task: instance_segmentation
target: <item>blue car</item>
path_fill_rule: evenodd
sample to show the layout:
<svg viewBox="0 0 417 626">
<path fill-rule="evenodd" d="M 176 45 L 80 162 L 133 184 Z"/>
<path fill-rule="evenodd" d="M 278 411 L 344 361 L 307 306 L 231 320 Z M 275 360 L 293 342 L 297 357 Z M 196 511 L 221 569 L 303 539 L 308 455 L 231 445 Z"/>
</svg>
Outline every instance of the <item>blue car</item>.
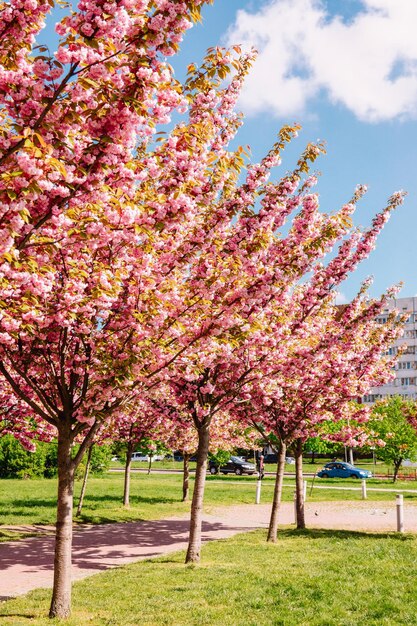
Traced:
<svg viewBox="0 0 417 626">
<path fill-rule="evenodd" d="M 317 472 L 317 476 L 323 478 L 353 478 L 364 479 L 372 477 L 372 472 L 362 469 L 356 467 L 348 463 L 336 461 L 337 462 L 331 462 L 326 464 L 323 469 Z"/>
</svg>

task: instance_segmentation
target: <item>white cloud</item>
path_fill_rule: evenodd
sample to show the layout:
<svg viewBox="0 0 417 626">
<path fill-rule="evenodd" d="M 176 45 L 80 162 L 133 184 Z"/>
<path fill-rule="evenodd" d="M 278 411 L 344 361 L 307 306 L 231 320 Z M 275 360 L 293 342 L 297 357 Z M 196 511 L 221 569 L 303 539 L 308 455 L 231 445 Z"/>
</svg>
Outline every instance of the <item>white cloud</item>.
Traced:
<svg viewBox="0 0 417 626">
<path fill-rule="evenodd" d="M 255 46 L 259 52 L 259 57 L 247 81 L 241 103 L 247 113 L 269 112 L 278 116 L 298 115 L 305 112 L 309 100 L 324 93 L 331 102 L 344 105 L 363 121 L 377 122 L 398 117 L 417 118 L 417 0 L 362 0 L 362 9 L 348 21 L 337 15 L 336 7 L 347 0 L 333 0 L 330 4 L 334 13 L 329 13 L 321 0 L 269 0 L 255 14 L 242 10 L 237 13 L 236 20 L 227 35 L 228 43 L 240 43 L 247 47 Z"/>
</svg>

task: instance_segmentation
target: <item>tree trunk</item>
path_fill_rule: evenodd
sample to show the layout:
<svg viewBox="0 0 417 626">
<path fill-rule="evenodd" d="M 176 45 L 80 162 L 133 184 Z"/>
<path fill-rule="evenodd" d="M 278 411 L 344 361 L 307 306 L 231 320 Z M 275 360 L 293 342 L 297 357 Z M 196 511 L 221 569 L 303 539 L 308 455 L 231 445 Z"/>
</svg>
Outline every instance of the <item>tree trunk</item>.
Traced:
<svg viewBox="0 0 417 626">
<path fill-rule="evenodd" d="M 284 474 L 286 450 L 286 444 L 282 442 L 279 449 L 278 461 L 277 466 L 273 500 L 270 520 L 267 541 L 275 543 L 277 539 L 278 517 L 282 496 L 282 491 Z"/>
<path fill-rule="evenodd" d="M 303 469 L 302 464 L 303 460 L 302 451 L 302 441 L 298 440 L 295 450 L 296 480 L 296 521 L 297 529 L 304 529 L 305 527 L 304 495 L 304 490 Z"/>
<path fill-rule="evenodd" d="M 81 491 L 77 508 L 76 515 L 78 517 L 81 515 L 84 497 L 85 495 L 90 466 L 91 464 L 91 459 L 93 447 L 93 444 L 89 446 L 87 457 L 85 470 L 83 480 Z"/>
<path fill-rule="evenodd" d="M 396 459 L 394 462 L 394 471 L 393 482 L 394 484 L 397 480 L 400 467 L 403 459 L 401 457 L 400 459 Z"/>
<path fill-rule="evenodd" d="M 190 476 L 189 467 L 189 460 L 191 455 L 187 453 L 184 453 L 183 458 L 183 495 L 182 500 L 183 502 L 188 501 L 189 497 L 189 474 Z"/>
<path fill-rule="evenodd" d="M 132 442 L 129 442 L 127 447 L 125 468 L 124 479 L 124 488 L 123 505 L 128 508 L 130 505 L 130 492 L 131 460 L 134 446 Z"/>
<path fill-rule="evenodd" d="M 153 455 L 151 454 L 149 454 L 148 468 L 147 475 L 150 475 L 151 473 L 152 465 L 152 461 Z"/>
<path fill-rule="evenodd" d="M 353 448 L 351 447 L 349 447 L 349 463 L 352 465 L 354 465 L 353 450 Z"/>
<path fill-rule="evenodd" d="M 209 424 L 204 424 L 198 431 L 198 442 L 197 463 L 194 490 L 192 499 L 189 540 L 186 558 L 186 563 L 196 563 L 200 561 L 202 521 L 204 492 L 207 467 L 207 463 L 209 443 Z"/>
<path fill-rule="evenodd" d="M 74 466 L 71 457 L 72 440 L 70 427 L 59 427 L 58 434 L 58 491 L 56 532 L 54 566 L 54 575 L 53 592 L 49 615 L 52 618 L 66 618 L 70 616 L 71 610 L 71 573 L 72 561 L 71 557 L 72 543 L 72 516 L 73 508 Z"/>
<path fill-rule="evenodd" d="M 311 462 L 313 464 L 315 464 L 315 453 L 316 452 L 312 451 Z"/>
</svg>

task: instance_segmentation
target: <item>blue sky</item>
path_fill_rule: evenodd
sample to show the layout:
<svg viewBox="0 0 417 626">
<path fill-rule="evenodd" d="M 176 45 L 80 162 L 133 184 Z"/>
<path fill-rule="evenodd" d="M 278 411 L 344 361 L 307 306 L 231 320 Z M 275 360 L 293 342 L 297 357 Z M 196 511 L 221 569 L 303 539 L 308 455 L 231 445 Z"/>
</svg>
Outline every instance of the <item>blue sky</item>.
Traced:
<svg viewBox="0 0 417 626">
<path fill-rule="evenodd" d="M 329 212 L 337 209 L 351 197 L 357 183 L 367 184 L 370 191 L 358 207 L 355 224 L 365 227 L 369 225 L 375 212 L 381 209 L 392 192 L 404 188 L 408 193 L 405 203 L 392 217 L 378 241 L 377 249 L 341 287 L 341 299 L 349 300 L 356 292 L 361 282 L 371 274 L 375 279 L 370 294 L 379 295 L 390 285 L 403 281 L 402 296 L 417 295 L 417 279 L 415 259 L 417 220 L 417 40 L 414 29 L 417 22 L 417 0 L 215 0 L 214 5 L 203 8 L 203 22 L 187 32 L 180 55 L 170 60 L 179 78 L 183 77 L 187 63 L 201 60 L 207 47 L 234 43 L 257 47 L 259 54 L 239 106 L 247 119 L 239 135 L 239 143 L 251 145 L 253 160 L 260 159 L 274 141 L 281 125 L 298 121 L 304 129 L 283 157 L 282 171 L 290 169 L 308 141 L 326 140 L 327 153 L 316 166 L 322 174 L 318 187 L 322 209 Z M 55 50 L 50 26 L 43 36 Z"/>
<path fill-rule="evenodd" d="M 215 0 L 214 6 L 204 8 L 203 22 L 187 33 L 181 52 L 174 64 L 179 77 L 187 63 L 201 59 L 207 46 L 231 43 L 255 44 L 260 53 L 240 105 L 247 118 L 239 136 L 240 144 L 251 144 L 253 159 L 259 159 L 273 142 L 279 127 L 285 123 L 300 122 L 304 129 L 283 158 L 282 170 L 290 168 L 306 142 L 322 139 L 326 141 L 327 155 L 319 161 L 318 168 L 322 174 L 318 187 L 323 211 L 334 211 L 351 196 L 357 183 L 368 184 L 369 192 L 359 205 L 355 218 L 356 224 L 366 227 L 393 191 L 404 189 L 409 192 L 404 205 L 395 212 L 380 237 L 375 251 L 343 285 L 341 291 L 347 300 L 354 295 L 363 279 L 370 275 L 375 278 L 370 294 L 378 295 L 392 284 L 404 281 L 401 296 L 417 295 L 417 277 L 415 260 L 417 221 L 417 47 L 414 29 L 417 22 L 417 2 L 412 0 L 258 0 Z"/>
</svg>

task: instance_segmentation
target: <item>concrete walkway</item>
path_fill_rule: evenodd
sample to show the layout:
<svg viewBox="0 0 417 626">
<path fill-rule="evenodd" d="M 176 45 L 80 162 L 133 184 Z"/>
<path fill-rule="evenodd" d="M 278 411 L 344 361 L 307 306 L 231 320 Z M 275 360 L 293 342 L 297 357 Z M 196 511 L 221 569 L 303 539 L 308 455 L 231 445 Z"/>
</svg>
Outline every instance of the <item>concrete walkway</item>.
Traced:
<svg viewBox="0 0 417 626">
<path fill-rule="evenodd" d="M 189 524 L 188 517 L 175 517 L 156 521 L 135 522 L 77 527 L 74 532 L 73 551 L 73 581 L 110 568 L 184 549 L 187 544 Z M 52 587 L 54 539 L 53 535 L 44 533 L 39 536 L 17 541 L 0 543 L 0 600 L 5 600 L 41 587 Z M 365 501 L 352 503 L 338 502 L 306 503 L 306 521 L 309 528 L 360 530 L 376 532 L 396 531 L 395 503 Z M 239 533 L 268 526 L 271 504 L 259 504 L 217 508 L 204 516 L 202 541 L 227 538 Z M 405 531 L 417 533 L 417 506 L 405 505 Z M 280 515 L 280 524 L 287 525 L 294 523 L 293 503 L 283 503 Z"/>
<path fill-rule="evenodd" d="M 183 549 L 187 546 L 189 518 L 174 517 L 157 521 L 152 521 L 106 524 L 78 528 L 74 529 L 73 546 L 73 580 L 77 580 L 110 568 L 143 559 L 155 557 Z M 42 536 L 15 541 L 0 543 L 0 601 L 26 593 L 36 588 L 52 587 L 53 577 L 54 536 L 43 532 Z M 226 538 L 240 532 L 244 532 L 266 525 L 267 516 L 259 510 L 255 516 L 234 514 L 224 515 L 219 514 L 205 515 L 203 525 L 203 541 Z"/>
</svg>

